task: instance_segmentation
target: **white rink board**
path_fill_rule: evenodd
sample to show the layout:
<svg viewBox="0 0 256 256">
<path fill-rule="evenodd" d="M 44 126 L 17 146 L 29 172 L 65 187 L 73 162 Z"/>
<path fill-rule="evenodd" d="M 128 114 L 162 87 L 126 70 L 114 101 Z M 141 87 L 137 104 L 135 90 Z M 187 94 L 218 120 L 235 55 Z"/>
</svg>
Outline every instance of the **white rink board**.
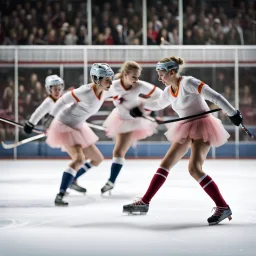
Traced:
<svg viewBox="0 0 256 256">
<path fill-rule="evenodd" d="M 106 160 L 98 167 L 91 170 L 79 179 L 79 184 L 87 188 L 87 196 L 80 195 L 74 191 L 70 191 L 70 195 L 65 199 L 71 204 L 66 208 L 55 207 L 53 201 L 58 190 L 62 173 L 70 161 L 64 160 L 1 160 L 0 167 L 0 256 L 11 256 L 87 255 L 123 255 L 127 256 L 144 255 L 256 255 L 256 160 L 207 160 L 204 165 L 204 171 L 212 177 L 218 185 L 225 199 L 230 205 L 233 212 L 233 221 L 226 220 L 216 226 L 208 226 L 207 219 L 211 214 L 211 210 L 214 204 L 204 191 L 189 175 L 187 170 L 188 160 L 183 160 L 175 166 L 164 185 L 153 199 L 148 214 L 144 216 L 129 216 L 122 213 L 122 206 L 131 202 L 138 196 L 142 196 L 148 187 L 149 183 L 161 160 L 126 160 L 111 196 L 101 197 L 100 189 L 108 179 L 111 160 Z"/>
</svg>

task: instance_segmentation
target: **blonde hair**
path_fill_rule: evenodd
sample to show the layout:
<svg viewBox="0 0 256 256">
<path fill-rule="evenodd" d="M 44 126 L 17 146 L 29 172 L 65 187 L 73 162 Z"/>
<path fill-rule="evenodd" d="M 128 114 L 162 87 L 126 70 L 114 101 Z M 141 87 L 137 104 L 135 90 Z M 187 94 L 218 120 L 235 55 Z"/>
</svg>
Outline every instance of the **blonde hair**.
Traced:
<svg viewBox="0 0 256 256">
<path fill-rule="evenodd" d="M 124 62 L 122 66 L 119 70 L 119 74 L 118 72 L 115 76 L 115 78 L 119 79 L 117 78 L 122 78 L 124 74 L 125 73 L 129 74 L 132 70 L 137 70 L 141 71 L 142 69 L 141 67 L 137 62 L 133 61 L 127 61 L 125 62 Z"/>
<path fill-rule="evenodd" d="M 184 65 L 184 60 L 181 58 L 173 56 L 165 58 L 164 57 L 161 61 L 160 59 L 160 62 L 163 63 L 167 62 L 172 61 L 176 62 L 179 66 L 179 71 L 181 70 L 180 66 L 183 65 Z"/>
</svg>

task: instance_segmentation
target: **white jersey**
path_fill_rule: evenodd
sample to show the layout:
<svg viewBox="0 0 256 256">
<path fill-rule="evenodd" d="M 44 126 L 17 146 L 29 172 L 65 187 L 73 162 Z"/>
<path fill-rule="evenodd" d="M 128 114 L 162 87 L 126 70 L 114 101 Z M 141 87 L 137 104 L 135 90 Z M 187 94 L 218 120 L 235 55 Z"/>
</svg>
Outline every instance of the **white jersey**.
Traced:
<svg viewBox="0 0 256 256">
<path fill-rule="evenodd" d="M 153 110 L 159 110 L 171 105 L 174 111 L 181 117 L 192 115 L 204 112 L 210 110 L 205 100 L 207 100 L 217 105 L 225 112 L 230 116 L 236 115 L 236 109 L 221 95 L 215 91 L 211 89 L 208 85 L 201 81 L 191 76 L 183 76 L 179 78 L 177 92 L 173 93 L 171 85 L 167 86 L 160 97 L 158 99 L 151 102 L 146 102 L 144 107 Z"/>
<path fill-rule="evenodd" d="M 55 104 L 56 100 L 50 96 L 48 96 L 39 106 L 33 113 L 28 121 L 34 125 L 37 125 L 40 120 L 47 114 L 51 111 Z"/>
<path fill-rule="evenodd" d="M 136 84 L 136 86 L 132 87 L 129 89 L 125 89 L 125 87 L 124 87 L 121 79 L 118 79 L 113 81 L 112 86 L 114 92 L 113 97 L 113 102 L 116 107 L 117 107 L 119 116 L 123 119 L 133 119 L 133 118 L 130 114 L 130 109 L 138 105 L 140 99 L 139 95 L 142 94 L 147 98 L 150 98 L 146 101 L 150 100 L 153 100 L 157 98 L 161 95 L 162 91 L 161 89 L 156 87 L 156 86 L 144 81 L 140 81 L 140 79 Z M 123 101 L 120 105 L 119 103 L 119 99 L 122 97 Z"/>
<path fill-rule="evenodd" d="M 102 91 L 100 97 L 97 97 L 95 93 L 94 84 L 89 84 L 87 85 L 83 85 L 78 88 L 64 94 L 56 103 L 50 114 L 51 115 L 61 122 L 71 127 L 75 127 L 86 120 L 93 115 L 98 112 L 103 103 L 105 99 L 112 96 L 111 88 L 109 91 Z"/>
</svg>

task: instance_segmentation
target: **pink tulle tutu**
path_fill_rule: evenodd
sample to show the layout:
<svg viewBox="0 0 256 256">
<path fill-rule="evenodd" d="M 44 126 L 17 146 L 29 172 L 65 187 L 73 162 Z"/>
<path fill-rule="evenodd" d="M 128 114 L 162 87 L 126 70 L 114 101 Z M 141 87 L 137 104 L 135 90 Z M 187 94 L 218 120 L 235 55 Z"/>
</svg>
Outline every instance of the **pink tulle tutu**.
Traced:
<svg viewBox="0 0 256 256">
<path fill-rule="evenodd" d="M 57 120 L 53 120 L 53 121 L 49 128 L 47 132 L 47 141 L 46 139 L 47 144 L 53 148 L 60 148 L 65 151 L 65 147 L 68 146 L 81 145 L 83 149 L 84 148 L 85 148 L 96 143 L 99 139 L 87 124 L 84 122 L 80 124 L 75 128 L 70 127 L 61 122 Z"/>
<path fill-rule="evenodd" d="M 157 124 L 143 118 L 121 119 L 118 113 L 118 110 L 115 108 L 107 118 L 103 124 L 103 126 L 107 128 L 106 135 L 111 138 L 115 138 L 116 134 L 123 133 L 133 132 L 132 136 L 132 140 L 135 142 L 139 140 L 145 139 L 147 137 L 151 136 L 152 134 L 157 132 Z"/>
<path fill-rule="evenodd" d="M 218 147 L 226 143 L 230 135 L 225 129 L 220 120 L 211 115 L 204 116 L 206 117 L 194 119 L 190 121 L 183 121 L 167 125 L 168 130 L 165 134 L 168 140 L 172 142 L 172 143 L 177 142 L 181 144 L 185 142 L 188 137 L 192 139 L 197 140 L 201 139 L 205 142 L 210 142 L 211 146 Z"/>
</svg>

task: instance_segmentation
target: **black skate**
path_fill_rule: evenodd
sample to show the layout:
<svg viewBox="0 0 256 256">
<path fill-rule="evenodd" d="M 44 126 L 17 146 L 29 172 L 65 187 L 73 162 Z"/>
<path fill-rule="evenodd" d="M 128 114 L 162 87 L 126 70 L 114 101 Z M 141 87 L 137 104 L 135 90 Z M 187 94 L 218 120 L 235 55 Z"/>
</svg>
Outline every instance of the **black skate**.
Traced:
<svg viewBox="0 0 256 256">
<path fill-rule="evenodd" d="M 215 225 L 219 223 L 223 220 L 227 218 L 229 219 L 229 221 L 232 219 L 231 214 L 232 216 L 232 212 L 229 206 L 225 207 L 218 207 L 218 206 L 213 208 L 215 211 L 213 215 L 207 219 L 207 220 L 210 226 L 211 225 Z"/>
<path fill-rule="evenodd" d="M 84 194 L 88 191 L 86 189 L 78 185 L 76 181 L 74 181 L 70 186 L 69 188 L 81 193 L 85 193 Z"/>
<path fill-rule="evenodd" d="M 55 205 L 58 206 L 68 206 L 68 203 L 64 201 L 63 200 L 64 195 L 60 193 L 56 195 L 55 201 Z"/>
<path fill-rule="evenodd" d="M 149 204 L 146 204 L 141 200 L 137 201 L 134 202 L 134 203 L 126 205 L 123 206 L 123 212 L 125 212 L 129 214 L 138 213 L 142 214 L 140 215 L 144 215 L 148 212 L 149 208 Z"/>
<path fill-rule="evenodd" d="M 109 191 L 109 194 L 111 194 L 111 191 L 114 187 L 114 183 L 110 182 L 112 181 L 107 181 L 107 182 L 101 189 L 101 193 L 103 194 L 108 191 Z"/>
</svg>

